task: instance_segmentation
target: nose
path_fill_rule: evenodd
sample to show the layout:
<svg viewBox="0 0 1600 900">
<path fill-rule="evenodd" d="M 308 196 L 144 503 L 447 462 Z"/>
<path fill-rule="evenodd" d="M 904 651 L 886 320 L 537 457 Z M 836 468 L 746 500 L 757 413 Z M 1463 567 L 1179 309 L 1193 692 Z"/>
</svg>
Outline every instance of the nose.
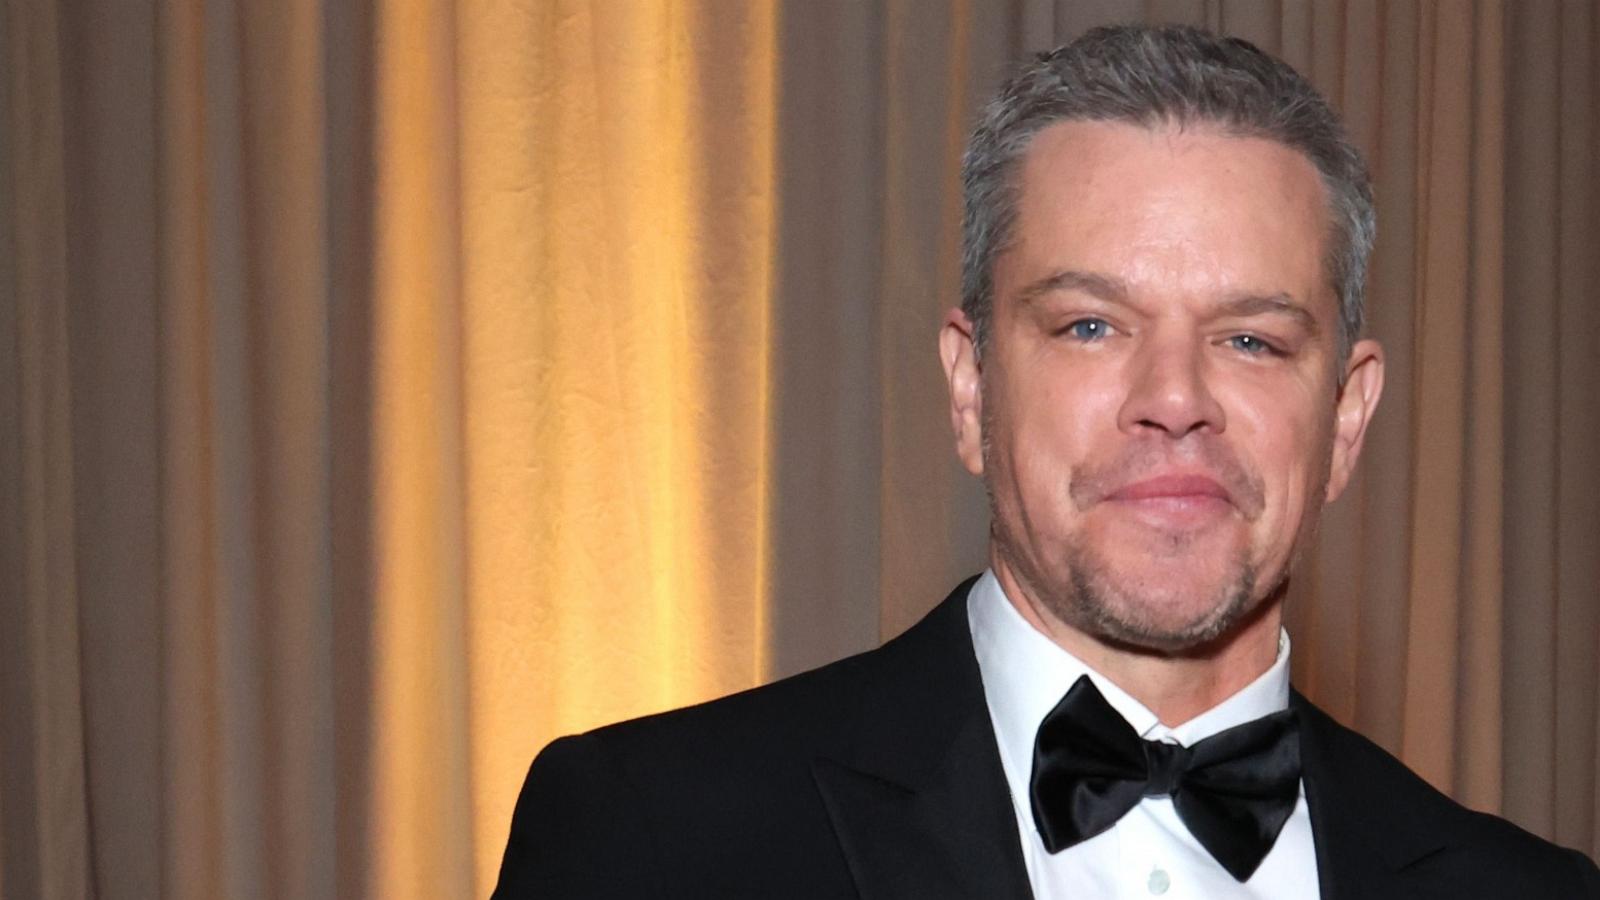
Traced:
<svg viewBox="0 0 1600 900">
<path fill-rule="evenodd" d="M 1119 413 L 1118 428 L 1129 434 L 1159 431 L 1174 439 L 1179 439 L 1204 428 L 1219 433 L 1226 427 L 1224 411 L 1208 384 L 1204 341 L 1191 337 L 1149 341 L 1129 361 L 1129 389 Z"/>
</svg>

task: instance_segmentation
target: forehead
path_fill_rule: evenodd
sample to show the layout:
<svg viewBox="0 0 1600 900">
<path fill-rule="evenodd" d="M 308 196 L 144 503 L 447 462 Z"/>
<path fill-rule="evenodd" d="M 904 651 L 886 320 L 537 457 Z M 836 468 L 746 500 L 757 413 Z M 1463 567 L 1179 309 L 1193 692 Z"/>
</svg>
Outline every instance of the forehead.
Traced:
<svg viewBox="0 0 1600 900">
<path fill-rule="evenodd" d="M 1135 288 L 1197 295 L 1242 290 L 1288 293 L 1313 306 L 1320 317 L 1333 311 L 1319 308 L 1333 302 L 1322 261 L 1329 223 L 1327 192 L 1313 164 L 1300 152 L 1269 139 L 1234 136 L 1208 125 L 1147 127 L 1127 123 L 1072 121 L 1049 126 L 1032 139 L 1015 174 L 1017 205 L 1012 235 L 995 271 L 997 293 L 1004 297 L 1008 284 L 1055 268 L 1103 273 Z"/>
</svg>

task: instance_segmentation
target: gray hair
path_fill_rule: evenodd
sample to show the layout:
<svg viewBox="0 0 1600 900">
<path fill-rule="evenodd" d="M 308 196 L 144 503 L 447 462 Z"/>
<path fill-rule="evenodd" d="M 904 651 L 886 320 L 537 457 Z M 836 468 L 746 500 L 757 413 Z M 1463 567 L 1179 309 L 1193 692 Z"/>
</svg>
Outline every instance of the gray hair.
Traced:
<svg viewBox="0 0 1600 900">
<path fill-rule="evenodd" d="M 1301 152 L 1315 165 L 1329 194 L 1330 233 L 1325 262 L 1329 282 L 1339 298 L 1338 360 L 1346 359 L 1363 326 L 1366 270 L 1376 228 L 1370 179 L 1365 165 L 1327 101 L 1295 70 L 1240 38 L 1222 38 L 1193 27 L 1124 25 L 1095 28 L 1069 44 L 1038 56 L 1006 83 L 984 111 L 963 157 L 962 309 L 973 324 L 975 345 L 981 356 L 992 313 L 992 266 L 1009 241 L 1016 214 L 1015 168 L 1033 137 L 1049 125 L 1065 121 L 1115 121 L 1154 127 L 1163 124 L 1212 124 L 1233 135 L 1270 139 Z"/>
</svg>

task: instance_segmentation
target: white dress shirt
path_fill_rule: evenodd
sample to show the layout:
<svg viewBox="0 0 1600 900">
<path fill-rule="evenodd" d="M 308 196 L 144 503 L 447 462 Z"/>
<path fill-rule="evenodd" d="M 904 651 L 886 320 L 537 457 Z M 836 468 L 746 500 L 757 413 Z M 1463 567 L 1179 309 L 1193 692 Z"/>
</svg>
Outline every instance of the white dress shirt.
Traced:
<svg viewBox="0 0 1600 900">
<path fill-rule="evenodd" d="M 1319 898 L 1313 839 L 1302 781 L 1299 801 L 1272 848 L 1248 882 L 1238 883 L 1192 836 L 1178 816 L 1170 797 L 1146 797 L 1111 829 L 1053 855 L 1046 850 L 1031 815 L 1029 787 L 1035 738 L 1039 724 L 1077 679 L 1086 673 L 1108 702 L 1143 738 L 1189 745 L 1228 728 L 1286 708 L 1289 700 L 1289 639 L 1281 631 L 1277 659 L 1269 670 L 1220 704 L 1175 728 L 1165 727 L 1151 711 L 1032 627 L 1008 601 L 993 571 L 986 571 L 968 594 L 968 616 L 986 698 L 1018 824 L 1028 875 L 1036 900 L 1081 900 L 1085 898 L 1162 898 L 1166 900 L 1197 898 Z"/>
</svg>

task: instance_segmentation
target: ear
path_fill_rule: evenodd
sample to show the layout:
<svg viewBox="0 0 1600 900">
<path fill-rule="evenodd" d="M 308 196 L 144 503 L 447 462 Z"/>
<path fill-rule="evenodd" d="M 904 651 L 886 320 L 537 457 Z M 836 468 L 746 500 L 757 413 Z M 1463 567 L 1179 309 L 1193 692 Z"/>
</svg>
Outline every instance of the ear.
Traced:
<svg viewBox="0 0 1600 900">
<path fill-rule="evenodd" d="M 1375 341 L 1363 340 L 1355 344 L 1346 365 L 1345 381 L 1337 399 L 1335 429 L 1326 499 L 1330 503 L 1343 492 L 1353 475 L 1363 444 L 1365 433 L 1378 404 L 1383 389 L 1384 363 L 1382 347 Z"/>
<path fill-rule="evenodd" d="M 972 323 L 961 309 L 953 308 L 946 313 L 939 337 L 940 354 L 948 386 L 951 420 L 955 436 L 957 454 L 969 472 L 981 477 L 983 473 L 982 430 L 982 387 L 981 370 L 974 342 Z"/>
</svg>

